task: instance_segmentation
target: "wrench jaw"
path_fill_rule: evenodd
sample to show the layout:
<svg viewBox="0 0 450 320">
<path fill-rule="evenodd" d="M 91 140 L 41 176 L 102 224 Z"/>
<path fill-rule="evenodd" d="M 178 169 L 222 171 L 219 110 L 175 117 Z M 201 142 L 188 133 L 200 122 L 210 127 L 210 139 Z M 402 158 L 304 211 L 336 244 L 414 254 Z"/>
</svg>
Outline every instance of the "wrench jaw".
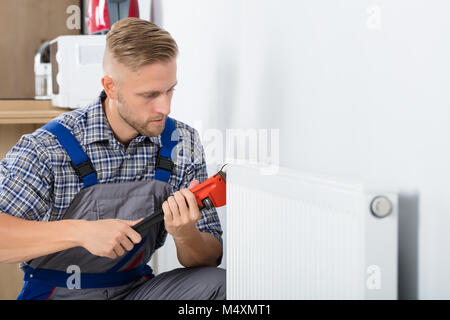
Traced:
<svg viewBox="0 0 450 320">
<path fill-rule="evenodd" d="M 206 209 L 208 210 L 214 208 L 214 205 L 208 196 L 207 198 L 203 199 L 202 204 L 203 202 L 203 208 L 199 209 L 201 210 Z"/>
<path fill-rule="evenodd" d="M 224 164 L 218 172 L 218 173 L 222 178 L 226 183 L 226 175 L 227 167 L 226 169 L 227 164 L 228 163 Z"/>
</svg>

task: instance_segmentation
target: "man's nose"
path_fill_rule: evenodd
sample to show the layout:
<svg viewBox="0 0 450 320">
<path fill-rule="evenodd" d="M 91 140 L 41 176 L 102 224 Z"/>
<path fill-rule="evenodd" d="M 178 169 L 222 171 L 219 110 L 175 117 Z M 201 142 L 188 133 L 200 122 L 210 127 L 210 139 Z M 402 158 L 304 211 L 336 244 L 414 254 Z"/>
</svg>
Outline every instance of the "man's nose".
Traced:
<svg viewBox="0 0 450 320">
<path fill-rule="evenodd" d="M 158 101 L 156 101 L 156 105 L 155 110 L 157 113 L 162 113 L 160 114 L 168 115 L 170 112 L 171 99 L 167 96 L 163 95 L 159 97 Z"/>
</svg>

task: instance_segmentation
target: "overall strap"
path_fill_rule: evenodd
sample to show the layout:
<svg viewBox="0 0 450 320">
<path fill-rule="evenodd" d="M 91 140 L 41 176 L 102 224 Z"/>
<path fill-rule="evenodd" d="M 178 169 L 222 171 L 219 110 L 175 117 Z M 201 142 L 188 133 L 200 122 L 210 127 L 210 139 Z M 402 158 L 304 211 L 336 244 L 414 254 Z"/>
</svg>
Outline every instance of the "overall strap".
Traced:
<svg viewBox="0 0 450 320">
<path fill-rule="evenodd" d="M 83 183 L 85 188 L 89 187 L 98 183 L 97 178 L 97 174 L 89 158 L 85 153 L 79 143 L 69 130 L 63 125 L 54 120 L 41 127 L 44 129 L 54 134 L 66 151 L 71 159 L 71 164 L 75 171 L 78 176 Z"/>
<path fill-rule="evenodd" d="M 67 272 L 40 268 L 36 269 L 26 266 L 24 272 L 24 280 L 25 284 L 24 289 L 28 286 L 28 290 L 18 297 L 19 300 L 34 299 L 39 293 L 39 291 L 44 290 L 49 294 L 53 287 L 68 288 L 68 281 L 72 274 Z M 108 273 L 79 273 L 80 285 L 79 289 L 105 288 L 125 285 L 143 276 L 154 277 L 153 271 L 149 265 L 141 264 L 140 266 L 130 269 L 118 272 Z"/>
<path fill-rule="evenodd" d="M 136 260 L 126 269 L 119 271 L 142 246 L 147 241 L 145 236 L 139 244 L 138 244 L 122 258 L 119 261 L 115 266 L 106 272 L 100 273 L 85 273 L 83 272 L 79 274 L 80 284 L 80 289 L 95 288 L 104 288 L 117 286 L 127 284 L 143 276 L 154 277 L 153 271 L 150 266 L 144 263 L 135 267 L 140 261 L 141 256 L 138 256 Z M 39 295 L 43 298 L 47 297 L 54 287 L 67 287 L 67 282 L 72 274 L 67 272 L 40 268 L 35 269 L 27 265 L 25 268 L 24 280 L 26 285 L 17 299 L 36 299 Z"/>
<path fill-rule="evenodd" d="M 154 180 L 155 179 L 165 182 L 168 182 L 172 172 L 173 172 L 174 164 L 172 160 L 172 152 L 174 148 L 178 142 L 178 137 L 171 137 L 176 129 L 174 119 L 167 117 L 164 130 L 161 135 L 162 146 L 159 151 L 156 161 L 156 168 Z"/>
</svg>

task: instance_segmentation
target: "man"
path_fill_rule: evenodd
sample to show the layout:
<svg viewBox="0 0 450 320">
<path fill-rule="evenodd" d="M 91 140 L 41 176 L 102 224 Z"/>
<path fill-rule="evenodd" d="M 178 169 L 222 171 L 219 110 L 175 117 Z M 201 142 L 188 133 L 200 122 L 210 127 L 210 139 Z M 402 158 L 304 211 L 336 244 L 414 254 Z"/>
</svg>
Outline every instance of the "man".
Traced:
<svg viewBox="0 0 450 320">
<path fill-rule="evenodd" d="M 22 137 L 1 162 L 0 169 L 0 262 L 13 263 L 25 261 L 21 266 L 25 273 L 25 285 L 18 299 L 225 299 L 225 270 L 217 268 L 222 256 L 221 226 L 215 209 L 199 211 L 194 195 L 189 189 L 207 178 L 203 148 L 196 130 L 181 122 L 168 117 L 174 88 L 177 83 L 176 70 L 177 45 L 170 34 L 150 22 L 135 18 L 126 18 L 115 23 L 108 34 L 103 64 L 105 73 L 101 80 L 104 90 L 96 101 L 90 106 L 63 114 L 42 128 Z M 176 243 L 178 261 L 187 268 L 180 268 L 155 276 L 147 263 L 155 250 L 163 245 L 168 231 Z M 157 212 L 162 206 L 164 221 L 153 226 L 142 235 L 131 228 L 144 218 Z"/>
</svg>

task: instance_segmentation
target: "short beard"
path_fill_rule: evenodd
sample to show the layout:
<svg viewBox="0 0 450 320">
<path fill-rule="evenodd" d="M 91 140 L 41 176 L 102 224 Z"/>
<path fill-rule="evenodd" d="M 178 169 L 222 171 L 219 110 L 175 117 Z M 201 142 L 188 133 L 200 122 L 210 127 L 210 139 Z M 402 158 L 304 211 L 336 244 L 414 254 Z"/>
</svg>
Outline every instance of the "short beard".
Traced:
<svg viewBox="0 0 450 320">
<path fill-rule="evenodd" d="M 117 108 L 119 116 L 130 126 L 136 130 L 139 134 L 148 137 L 152 137 L 157 136 L 161 134 L 165 124 L 166 117 L 164 117 L 163 122 L 163 126 L 161 130 L 155 128 L 152 130 L 147 129 L 146 125 L 141 125 L 132 119 L 129 106 L 122 97 L 119 90 L 117 93 Z"/>
</svg>

